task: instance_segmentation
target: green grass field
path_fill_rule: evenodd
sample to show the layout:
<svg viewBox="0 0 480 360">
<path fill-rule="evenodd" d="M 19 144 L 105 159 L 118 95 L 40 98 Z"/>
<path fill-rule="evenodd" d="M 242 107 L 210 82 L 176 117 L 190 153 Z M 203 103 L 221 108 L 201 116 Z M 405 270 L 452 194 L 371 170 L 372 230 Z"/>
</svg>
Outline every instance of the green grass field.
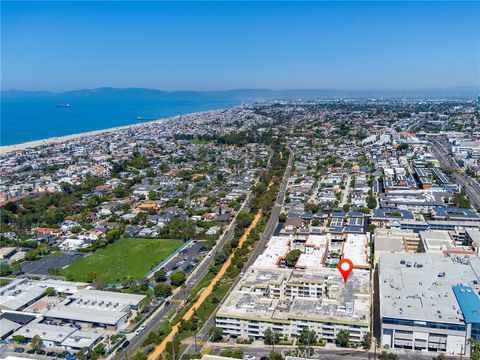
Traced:
<svg viewBox="0 0 480 360">
<path fill-rule="evenodd" d="M 119 283 L 124 279 L 129 276 L 134 279 L 138 279 L 142 277 L 151 269 L 166 258 L 183 244 L 183 241 L 179 240 L 145 239 L 133 239 L 126 238 L 118 240 L 114 243 L 96 251 L 91 255 L 85 257 L 74 262 L 67 267 L 60 270 L 60 275 L 65 276 L 69 279 L 76 281 L 88 281 L 88 273 L 93 272 L 97 274 L 97 278 L 105 281 L 108 283 Z"/>
</svg>

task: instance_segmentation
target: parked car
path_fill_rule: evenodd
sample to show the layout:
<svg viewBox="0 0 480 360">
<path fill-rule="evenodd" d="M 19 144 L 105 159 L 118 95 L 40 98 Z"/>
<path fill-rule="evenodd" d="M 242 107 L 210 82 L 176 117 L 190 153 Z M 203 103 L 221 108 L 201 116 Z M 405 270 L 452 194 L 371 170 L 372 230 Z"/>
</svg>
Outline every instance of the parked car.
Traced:
<svg viewBox="0 0 480 360">
<path fill-rule="evenodd" d="M 25 350 L 22 348 L 18 347 L 14 349 L 14 352 L 19 353 L 23 353 Z"/>
<path fill-rule="evenodd" d="M 146 325 L 143 325 L 141 326 L 135 331 L 136 335 L 140 334 L 146 327 Z"/>
</svg>

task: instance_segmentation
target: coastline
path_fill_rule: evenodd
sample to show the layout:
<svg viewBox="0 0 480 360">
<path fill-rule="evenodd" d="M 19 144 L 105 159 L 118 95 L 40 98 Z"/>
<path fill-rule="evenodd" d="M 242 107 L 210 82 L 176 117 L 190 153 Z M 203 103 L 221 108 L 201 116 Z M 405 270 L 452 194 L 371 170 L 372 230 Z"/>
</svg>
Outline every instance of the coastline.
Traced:
<svg viewBox="0 0 480 360">
<path fill-rule="evenodd" d="M 126 125 L 103 129 L 90 131 L 86 132 L 60 136 L 42 139 L 16 144 L 0 146 L 0 155 L 4 155 L 11 152 L 25 150 L 29 148 L 33 148 L 38 146 L 49 145 L 77 139 L 85 137 L 98 135 L 112 132 L 124 129 L 133 128 L 139 127 L 158 122 L 163 122 L 170 119 L 173 119 L 174 117 L 164 118 L 148 121 L 143 122 L 135 124 Z"/>
</svg>

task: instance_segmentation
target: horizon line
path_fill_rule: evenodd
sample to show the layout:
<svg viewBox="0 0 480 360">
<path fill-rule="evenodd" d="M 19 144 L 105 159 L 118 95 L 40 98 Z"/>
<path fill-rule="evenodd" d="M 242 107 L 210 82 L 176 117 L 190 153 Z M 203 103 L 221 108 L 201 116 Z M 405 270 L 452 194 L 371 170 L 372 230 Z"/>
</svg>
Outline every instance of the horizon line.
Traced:
<svg viewBox="0 0 480 360">
<path fill-rule="evenodd" d="M 167 90 L 160 88 L 136 86 L 116 87 L 118 86 L 104 86 L 81 88 L 74 88 L 62 90 L 57 90 L 37 89 L 33 90 L 29 89 L 12 88 L 6 89 L 0 89 L 1 92 L 11 92 L 15 91 L 20 92 L 47 92 L 53 94 L 59 94 L 76 91 L 90 91 L 103 89 L 124 90 L 134 89 L 139 90 L 154 90 L 168 93 L 189 92 L 196 92 L 200 93 L 217 92 L 242 91 L 272 91 L 276 92 L 289 91 L 325 91 L 348 92 L 407 92 L 430 91 L 463 90 L 480 90 L 480 84 L 478 85 L 440 87 L 413 88 L 385 89 L 349 89 L 327 88 L 290 88 L 244 87 L 221 89 L 202 90 L 192 89 L 187 89 Z"/>
</svg>

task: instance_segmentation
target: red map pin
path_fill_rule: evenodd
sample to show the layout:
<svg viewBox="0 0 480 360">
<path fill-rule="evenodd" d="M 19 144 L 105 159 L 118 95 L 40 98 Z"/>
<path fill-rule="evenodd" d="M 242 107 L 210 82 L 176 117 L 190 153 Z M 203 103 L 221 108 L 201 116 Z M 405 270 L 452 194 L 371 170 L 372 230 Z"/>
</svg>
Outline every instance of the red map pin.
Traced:
<svg viewBox="0 0 480 360">
<path fill-rule="evenodd" d="M 342 276 L 344 280 L 345 283 L 350 274 L 353 269 L 353 265 L 352 261 L 346 258 L 345 258 L 341 260 L 340 260 L 337 266 L 338 269 Z"/>
</svg>

